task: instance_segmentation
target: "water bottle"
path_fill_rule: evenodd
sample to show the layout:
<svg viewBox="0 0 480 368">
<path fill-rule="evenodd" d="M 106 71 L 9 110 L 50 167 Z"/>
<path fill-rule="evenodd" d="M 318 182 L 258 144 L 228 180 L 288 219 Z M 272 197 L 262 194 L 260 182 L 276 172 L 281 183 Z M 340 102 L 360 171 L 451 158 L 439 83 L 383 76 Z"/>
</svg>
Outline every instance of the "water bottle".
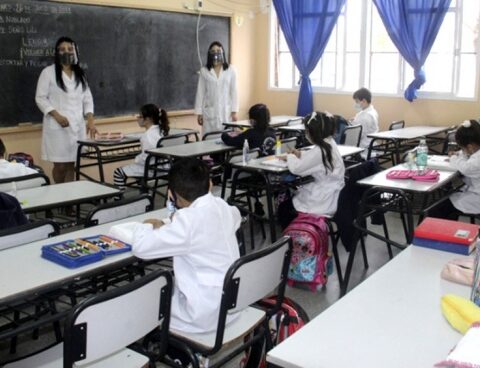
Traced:
<svg viewBox="0 0 480 368">
<path fill-rule="evenodd" d="M 280 139 L 277 139 L 276 141 L 275 150 L 275 154 L 276 156 L 280 156 L 282 154 L 281 147 L 281 143 Z"/>
<path fill-rule="evenodd" d="M 406 161 L 406 165 L 409 170 L 410 170 L 414 169 L 415 163 L 415 155 L 416 149 L 412 149 L 407 152 Z"/>
<path fill-rule="evenodd" d="M 249 146 L 248 141 L 246 138 L 244 141 L 242 152 L 242 161 L 243 165 L 246 165 L 248 163 L 249 159 Z"/>
<path fill-rule="evenodd" d="M 416 163 L 418 171 L 420 175 L 424 173 L 427 166 L 428 156 L 428 147 L 425 139 L 421 139 L 419 144 L 416 149 Z"/>
</svg>

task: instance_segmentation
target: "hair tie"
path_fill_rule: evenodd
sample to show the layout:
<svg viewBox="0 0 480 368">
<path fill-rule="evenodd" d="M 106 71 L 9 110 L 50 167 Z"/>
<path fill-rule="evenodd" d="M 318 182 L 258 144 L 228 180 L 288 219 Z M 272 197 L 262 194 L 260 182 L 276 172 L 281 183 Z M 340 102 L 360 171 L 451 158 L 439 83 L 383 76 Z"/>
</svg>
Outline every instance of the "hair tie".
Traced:
<svg viewBox="0 0 480 368">
<path fill-rule="evenodd" d="M 334 118 L 334 115 L 328 111 L 325 111 L 324 114 L 329 118 Z"/>
<path fill-rule="evenodd" d="M 461 123 L 462 127 L 466 128 L 470 128 L 471 126 L 471 122 L 470 120 L 465 120 L 462 124 Z"/>
<path fill-rule="evenodd" d="M 314 112 L 312 112 L 311 116 L 307 122 L 306 125 L 308 126 L 311 122 L 312 120 L 316 120 L 316 119 L 317 114 L 315 110 Z"/>
</svg>

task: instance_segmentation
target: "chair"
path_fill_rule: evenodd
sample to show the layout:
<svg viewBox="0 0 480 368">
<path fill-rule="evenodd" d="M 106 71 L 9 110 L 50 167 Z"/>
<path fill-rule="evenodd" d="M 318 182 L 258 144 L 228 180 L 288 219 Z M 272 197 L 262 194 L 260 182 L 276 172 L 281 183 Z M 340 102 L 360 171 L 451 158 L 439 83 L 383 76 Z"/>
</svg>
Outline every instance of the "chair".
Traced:
<svg viewBox="0 0 480 368">
<path fill-rule="evenodd" d="M 340 140 L 340 144 L 359 147 L 363 128 L 362 125 L 356 125 L 354 126 L 349 126 L 344 129 L 342 136 Z"/>
<path fill-rule="evenodd" d="M 287 138 L 281 139 L 281 151 L 282 153 L 286 153 L 290 150 L 296 148 L 297 144 L 297 137 L 291 137 Z"/>
<path fill-rule="evenodd" d="M 205 163 L 209 166 L 210 174 L 213 183 L 217 184 L 221 182 L 224 171 L 224 162 L 225 160 L 223 154 L 207 156 L 203 159 Z M 226 132 L 231 132 L 234 130 L 231 128 L 227 128 L 224 130 L 212 131 L 207 133 L 202 136 L 202 141 L 209 140 L 221 140 L 221 135 Z"/>
<path fill-rule="evenodd" d="M 213 368 L 221 366 L 256 343 L 262 340 L 266 341 L 267 351 L 271 346 L 268 323 L 269 316 L 276 314 L 282 303 L 285 291 L 291 255 L 292 243 L 290 238 L 283 237 L 270 246 L 240 258 L 232 264 L 225 276 L 217 328 L 214 332 L 199 334 L 187 333 L 170 329 L 169 343 L 185 351 L 199 353 L 205 357 L 209 357 L 221 350 L 226 345 L 245 336 L 254 330 L 257 330 L 252 338 L 232 350 L 209 367 Z M 274 291 L 277 289 L 276 304 L 271 310 L 265 311 L 252 306 L 257 302 Z M 189 354 L 193 359 L 193 367 L 199 367 L 197 355 Z M 238 317 L 226 325 L 227 316 L 232 316 L 235 312 Z M 256 328 L 263 325 L 263 329 Z"/>
<path fill-rule="evenodd" d="M 51 184 L 50 183 L 50 179 L 45 174 L 41 173 L 36 173 L 34 174 L 0 179 L 0 192 L 6 192 L 10 191 L 12 187 L 12 183 L 15 182 L 17 189 L 24 189 L 37 187 Z"/>
<path fill-rule="evenodd" d="M 153 210 L 154 206 L 152 197 L 146 194 L 142 194 L 137 196 L 99 205 L 90 211 L 86 218 L 85 227 L 89 227 L 126 218 Z"/>
<path fill-rule="evenodd" d="M 228 128 L 223 130 L 213 131 L 209 132 L 203 135 L 202 140 L 213 140 L 220 139 L 222 134 L 226 132 L 232 132 L 233 130 L 232 128 Z"/>
<path fill-rule="evenodd" d="M 172 277 L 168 271 L 156 270 L 138 280 L 103 293 L 92 296 L 75 306 L 68 316 L 65 325 L 64 343 L 57 344 L 38 353 L 5 365 L 5 368 L 55 367 L 64 368 L 76 367 L 85 365 L 90 368 L 99 367 L 143 367 L 151 361 L 148 357 L 125 347 L 142 338 L 152 331 L 161 330 L 158 346 L 160 356 L 164 354 L 168 333 L 172 284 Z"/>
<path fill-rule="evenodd" d="M 394 130 L 401 129 L 405 127 L 405 122 L 404 120 L 400 120 L 398 121 L 394 121 L 390 124 L 389 129 L 390 130 Z"/>
<path fill-rule="evenodd" d="M 456 144 L 455 133 L 456 135 L 456 129 L 454 128 L 455 129 L 448 130 L 445 137 L 444 143 L 442 149 L 442 154 L 447 156 L 449 149 L 450 146 L 455 146 Z"/>
<path fill-rule="evenodd" d="M 36 241 L 46 239 L 59 234 L 59 228 L 58 224 L 50 220 L 41 220 L 16 227 L 0 231 L 0 250 L 1 250 Z"/>
</svg>

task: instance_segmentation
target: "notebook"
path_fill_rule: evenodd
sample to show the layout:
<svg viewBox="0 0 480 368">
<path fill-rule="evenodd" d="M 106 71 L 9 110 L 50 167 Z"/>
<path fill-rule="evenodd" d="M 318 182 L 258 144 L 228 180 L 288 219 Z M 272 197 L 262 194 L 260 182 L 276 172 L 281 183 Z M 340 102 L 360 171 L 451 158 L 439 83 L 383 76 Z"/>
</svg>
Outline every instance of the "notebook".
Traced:
<svg viewBox="0 0 480 368">
<path fill-rule="evenodd" d="M 288 167 L 287 162 L 279 159 L 275 157 L 270 157 L 272 158 L 268 158 L 262 161 L 261 164 L 266 165 L 285 168 Z"/>
</svg>

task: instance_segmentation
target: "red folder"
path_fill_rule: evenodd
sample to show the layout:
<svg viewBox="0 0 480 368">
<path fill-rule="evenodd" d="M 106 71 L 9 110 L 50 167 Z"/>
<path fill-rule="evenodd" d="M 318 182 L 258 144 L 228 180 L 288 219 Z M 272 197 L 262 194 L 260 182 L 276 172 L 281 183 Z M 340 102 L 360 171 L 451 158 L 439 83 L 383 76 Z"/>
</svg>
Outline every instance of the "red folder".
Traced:
<svg viewBox="0 0 480 368">
<path fill-rule="evenodd" d="M 476 239 L 479 233 L 480 225 L 472 224 L 456 221 L 427 217 L 422 222 L 414 231 L 414 236 L 420 238 L 428 239 L 446 242 L 461 244 L 468 246 L 472 244 Z"/>
</svg>

